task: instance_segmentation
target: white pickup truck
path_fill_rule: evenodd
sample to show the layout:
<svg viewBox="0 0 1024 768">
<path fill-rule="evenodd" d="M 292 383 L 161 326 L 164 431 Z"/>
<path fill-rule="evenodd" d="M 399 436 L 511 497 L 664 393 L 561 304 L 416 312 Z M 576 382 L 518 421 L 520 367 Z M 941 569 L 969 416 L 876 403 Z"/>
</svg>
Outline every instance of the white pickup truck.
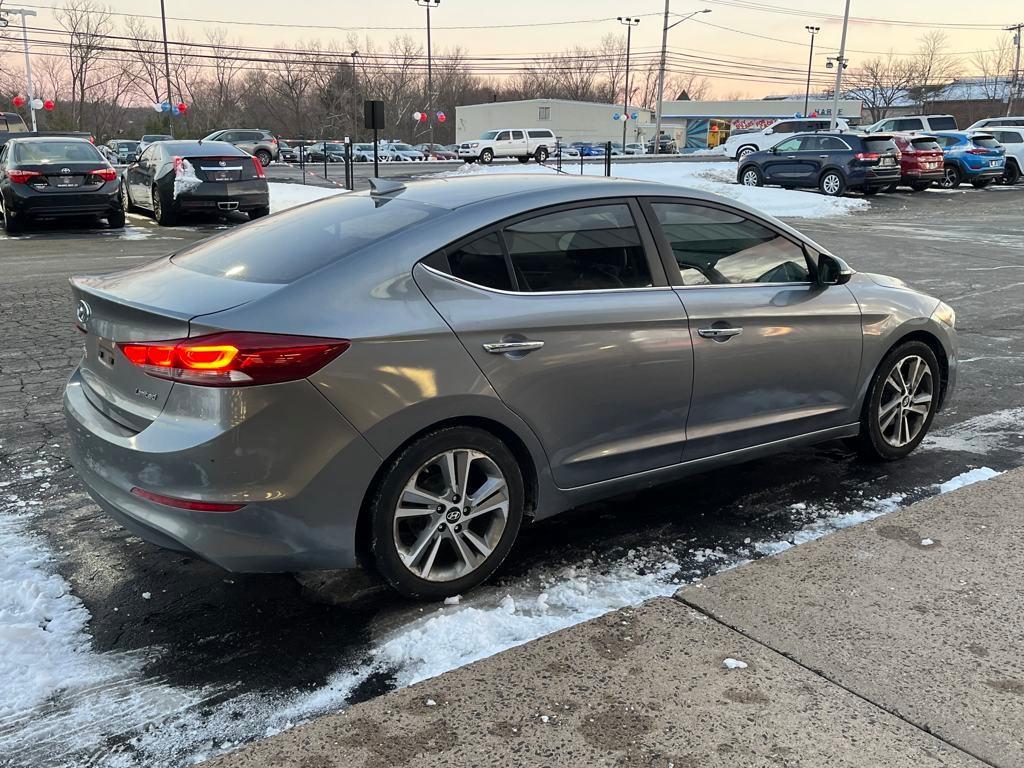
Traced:
<svg viewBox="0 0 1024 768">
<path fill-rule="evenodd" d="M 524 164 L 532 158 L 539 162 L 544 162 L 555 148 L 556 138 L 550 129 L 499 129 L 485 132 L 479 139 L 463 142 L 459 145 L 458 152 L 459 157 L 468 163 L 479 161 L 484 164 L 488 164 L 496 158 L 516 158 Z"/>
</svg>

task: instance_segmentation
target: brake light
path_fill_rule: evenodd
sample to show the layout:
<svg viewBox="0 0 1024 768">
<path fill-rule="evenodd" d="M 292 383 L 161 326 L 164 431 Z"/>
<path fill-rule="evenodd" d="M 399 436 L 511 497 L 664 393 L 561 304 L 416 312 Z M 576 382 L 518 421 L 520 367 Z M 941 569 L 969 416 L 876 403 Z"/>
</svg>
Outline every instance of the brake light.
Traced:
<svg viewBox="0 0 1024 768">
<path fill-rule="evenodd" d="M 173 167 L 175 176 L 178 177 L 182 176 L 184 171 L 184 159 L 178 155 L 173 158 Z"/>
<path fill-rule="evenodd" d="M 348 340 L 241 332 L 225 332 L 189 339 L 135 343 L 119 343 L 118 347 L 129 361 L 154 377 L 203 386 L 247 386 L 299 380 L 308 377 L 349 348 Z"/>
<path fill-rule="evenodd" d="M 251 159 L 253 163 L 255 170 L 257 178 L 266 178 L 264 170 L 262 165 L 258 159 L 254 155 Z"/>
<path fill-rule="evenodd" d="M 872 152 L 862 152 L 854 154 L 855 159 L 864 161 L 867 160 L 878 160 L 880 156 L 878 153 Z"/>
<path fill-rule="evenodd" d="M 116 170 L 112 168 L 102 168 L 94 170 L 88 172 L 89 175 L 94 175 L 100 177 L 103 181 L 107 182 L 116 180 L 117 176 Z"/>
<path fill-rule="evenodd" d="M 278 144 L 278 140 L 276 138 L 272 138 L 270 141 L 271 144 L 276 145 Z"/>
<path fill-rule="evenodd" d="M 7 171 L 8 177 L 12 183 L 29 183 L 31 179 L 43 176 L 40 171 L 32 171 L 11 169 Z"/>
<path fill-rule="evenodd" d="M 973 147 L 965 151 L 969 154 L 976 155 L 987 155 L 992 153 L 992 150 L 985 148 Z"/>
<path fill-rule="evenodd" d="M 171 497 L 145 490 L 134 486 L 130 491 L 135 496 L 167 506 L 193 511 L 210 512 L 233 512 L 243 508 L 245 504 L 196 501 Z"/>
</svg>

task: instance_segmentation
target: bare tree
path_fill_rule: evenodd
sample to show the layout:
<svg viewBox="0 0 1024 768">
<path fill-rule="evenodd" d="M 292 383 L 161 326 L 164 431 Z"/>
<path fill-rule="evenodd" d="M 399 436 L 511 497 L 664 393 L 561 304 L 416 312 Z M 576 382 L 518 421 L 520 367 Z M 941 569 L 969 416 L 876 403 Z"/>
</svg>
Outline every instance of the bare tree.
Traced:
<svg viewBox="0 0 1024 768">
<path fill-rule="evenodd" d="M 851 98 L 860 99 L 871 114 L 872 121 L 877 121 L 887 116 L 890 109 L 901 99 L 906 97 L 908 90 L 919 83 L 919 70 L 915 63 L 899 57 L 890 51 L 886 56 L 870 59 L 846 75 L 847 93 Z"/>
<path fill-rule="evenodd" d="M 68 71 L 71 86 L 72 124 L 77 129 L 82 129 L 84 111 L 90 89 L 96 85 L 93 81 L 94 69 L 103 56 L 106 36 L 111 34 L 113 29 L 111 12 L 91 0 L 67 0 L 65 5 L 55 11 L 56 22 L 68 35 L 67 47 Z"/>
<path fill-rule="evenodd" d="M 1003 99 L 1006 94 L 1006 84 L 1014 64 L 1014 48 L 1012 36 L 1003 35 L 998 38 L 995 49 L 976 52 L 971 58 L 972 65 L 978 73 L 979 86 L 986 99 L 993 100 Z"/>
<path fill-rule="evenodd" d="M 928 103 L 960 74 L 961 66 L 960 60 L 949 52 L 948 38 L 942 30 L 933 30 L 922 36 L 919 40 L 917 55 L 912 58 L 916 82 L 911 90 L 911 95 L 917 99 L 919 107 L 924 111 Z"/>
</svg>

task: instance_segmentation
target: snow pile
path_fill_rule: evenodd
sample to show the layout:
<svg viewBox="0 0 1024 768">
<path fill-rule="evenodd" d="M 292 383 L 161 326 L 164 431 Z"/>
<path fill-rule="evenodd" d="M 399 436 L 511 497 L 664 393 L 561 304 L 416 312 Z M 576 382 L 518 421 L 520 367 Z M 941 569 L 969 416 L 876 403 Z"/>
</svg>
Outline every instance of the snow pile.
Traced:
<svg viewBox="0 0 1024 768">
<path fill-rule="evenodd" d="M 863 507 L 852 512 L 843 513 L 828 509 L 810 507 L 811 511 L 816 515 L 816 519 L 784 538 L 756 542 L 752 546 L 755 551 L 764 556 L 776 555 L 798 545 L 819 539 L 828 534 L 866 522 L 896 510 L 906 498 L 906 494 L 895 494 L 886 498 L 865 500 Z M 791 507 L 794 511 L 805 512 L 809 506 L 796 504 Z"/>
<path fill-rule="evenodd" d="M 811 191 L 788 190 L 771 187 L 746 187 L 736 183 L 736 164 L 732 162 L 682 162 L 612 163 L 612 175 L 619 178 L 658 182 L 687 187 L 717 194 L 748 205 L 772 216 L 806 218 L 814 219 L 846 214 L 869 208 L 869 203 L 864 198 L 830 197 Z M 436 175 L 446 177 L 456 177 L 483 174 L 518 173 L 558 173 L 553 168 L 534 164 L 507 166 L 468 164 L 457 169 Z M 583 166 L 585 175 L 603 176 L 603 164 L 588 164 Z M 567 164 L 563 168 L 567 175 L 579 175 L 579 165 Z"/>
<path fill-rule="evenodd" d="M 747 663 L 737 659 L 731 658 L 726 658 L 723 662 L 723 667 L 730 670 L 741 669 L 745 669 L 748 667 Z"/>
<path fill-rule="evenodd" d="M 175 177 L 173 191 L 173 197 L 175 200 L 181 195 L 192 191 L 203 183 L 201 179 L 196 175 L 194 167 L 190 161 L 182 158 L 180 172 L 176 172 Z"/>
<path fill-rule="evenodd" d="M 988 467 L 980 467 L 963 473 L 945 482 L 938 485 L 940 495 L 941 494 L 947 493 L 981 481 L 990 479 L 1002 473 L 998 472 Z"/>
<path fill-rule="evenodd" d="M 270 199 L 271 214 L 277 212 L 306 203 L 343 193 L 348 190 L 338 188 L 322 187 L 288 183 L 272 182 L 268 184 Z"/>
</svg>

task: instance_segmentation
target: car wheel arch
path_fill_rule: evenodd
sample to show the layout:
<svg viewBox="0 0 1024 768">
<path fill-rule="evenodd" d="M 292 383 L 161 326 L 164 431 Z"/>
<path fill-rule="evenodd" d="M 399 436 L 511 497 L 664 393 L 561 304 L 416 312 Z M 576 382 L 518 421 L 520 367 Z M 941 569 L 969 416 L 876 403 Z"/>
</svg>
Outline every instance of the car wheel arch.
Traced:
<svg viewBox="0 0 1024 768">
<path fill-rule="evenodd" d="M 909 342 L 916 341 L 923 343 L 931 349 L 938 361 L 940 372 L 940 384 L 939 409 L 944 404 L 948 389 L 950 373 L 948 353 L 938 336 L 926 327 L 929 320 L 918 320 L 919 324 L 909 323 L 894 332 L 889 343 L 883 349 L 868 372 L 869 376 L 863 376 L 860 413 L 869 405 L 867 397 L 869 386 L 880 366 L 892 351 L 901 345 Z"/>
</svg>

